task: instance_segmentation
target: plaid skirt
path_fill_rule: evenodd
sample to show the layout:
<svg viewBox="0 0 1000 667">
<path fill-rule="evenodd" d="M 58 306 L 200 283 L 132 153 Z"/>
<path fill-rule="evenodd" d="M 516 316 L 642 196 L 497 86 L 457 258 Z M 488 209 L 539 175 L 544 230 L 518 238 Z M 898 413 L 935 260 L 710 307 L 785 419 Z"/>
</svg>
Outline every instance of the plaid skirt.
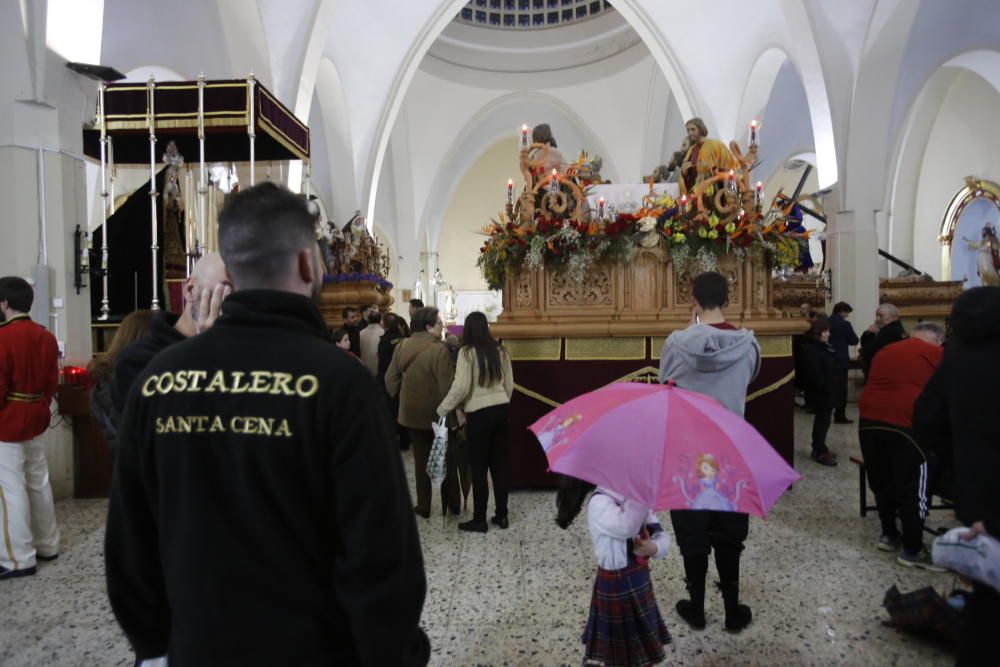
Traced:
<svg viewBox="0 0 1000 667">
<path fill-rule="evenodd" d="M 651 583 L 648 566 L 632 562 L 627 567 L 614 571 L 598 568 L 587 624 L 581 639 L 586 646 L 585 662 L 597 662 L 606 666 L 643 666 L 658 663 L 666 657 L 663 645 L 671 642 L 671 637 L 659 611 Z"/>
</svg>

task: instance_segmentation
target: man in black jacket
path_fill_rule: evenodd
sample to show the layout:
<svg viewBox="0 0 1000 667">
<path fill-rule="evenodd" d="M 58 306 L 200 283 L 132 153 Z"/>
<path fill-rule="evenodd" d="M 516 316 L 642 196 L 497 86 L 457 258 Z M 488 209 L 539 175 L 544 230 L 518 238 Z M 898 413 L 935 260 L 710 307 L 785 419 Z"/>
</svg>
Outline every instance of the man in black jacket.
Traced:
<svg viewBox="0 0 1000 667">
<path fill-rule="evenodd" d="M 876 310 L 875 321 L 862 335 L 860 339 L 861 346 L 859 354 L 866 379 L 873 359 L 881 348 L 907 338 L 907 334 L 899 318 L 900 314 L 898 309 L 895 305 L 888 303 L 882 303 Z"/>
<path fill-rule="evenodd" d="M 1000 393 L 1000 287 L 977 287 L 965 291 L 955 303 L 949 321 L 954 334 L 945 345 L 943 361 L 915 405 L 913 423 L 918 440 L 939 452 L 949 452 L 954 466 L 954 499 L 957 518 L 973 528 L 972 533 L 985 533 L 1000 540 L 1000 493 L 996 490 L 1000 476 L 1000 436 L 995 423 L 996 400 Z M 994 664 L 996 659 L 996 631 L 1000 626 L 1000 593 L 984 584 L 974 582 L 974 594 L 965 607 L 959 665 Z"/>
<path fill-rule="evenodd" d="M 833 313 L 829 319 L 830 329 L 829 344 L 833 348 L 835 361 L 834 368 L 832 401 L 835 423 L 844 424 L 852 423 L 846 414 L 848 375 L 850 357 L 849 348 L 860 342 L 848 318 L 853 309 L 847 302 L 839 302 L 833 306 Z"/>
<path fill-rule="evenodd" d="M 401 461 L 372 374 L 326 341 L 326 327 L 317 306 L 323 278 L 312 219 L 303 199 L 269 182 L 233 194 L 219 217 L 220 248 L 235 292 L 223 303 L 222 314 L 211 330 L 173 345 L 153 360 L 134 384 L 127 401 L 107 525 L 105 551 L 108 592 L 114 612 L 140 660 L 166 654 L 171 664 L 318 665 L 425 665 L 430 644 L 418 625 L 426 588 L 420 545 Z"/>
</svg>

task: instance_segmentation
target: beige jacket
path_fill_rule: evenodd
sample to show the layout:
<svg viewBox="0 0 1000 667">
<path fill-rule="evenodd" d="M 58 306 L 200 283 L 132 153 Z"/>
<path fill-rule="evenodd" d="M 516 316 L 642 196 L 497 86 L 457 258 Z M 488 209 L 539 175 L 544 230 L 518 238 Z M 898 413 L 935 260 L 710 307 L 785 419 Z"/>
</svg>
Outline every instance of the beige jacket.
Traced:
<svg viewBox="0 0 1000 667">
<path fill-rule="evenodd" d="M 459 353 L 455 378 L 447 395 L 437 408 L 437 415 L 442 416 L 457 408 L 462 408 L 467 414 L 488 407 L 509 403 L 514 385 L 511 361 L 507 352 L 501 348 L 500 352 L 503 375 L 502 381 L 486 387 L 480 386 L 478 363 L 475 357 L 475 351 L 470 347 L 463 347 Z"/>
<path fill-rule="evenodd" d="M 386 390 L 391 396 L 400 395 L 398 423 L 407 428 L 431 430 L 431 425 L 439 419 L 435 409 L 446 396 L 454 378 L 455 369 L 449 351 L 443 343 L 428 332 L 417 332 L 397 345 L 385 377 Z"/>
</svg>

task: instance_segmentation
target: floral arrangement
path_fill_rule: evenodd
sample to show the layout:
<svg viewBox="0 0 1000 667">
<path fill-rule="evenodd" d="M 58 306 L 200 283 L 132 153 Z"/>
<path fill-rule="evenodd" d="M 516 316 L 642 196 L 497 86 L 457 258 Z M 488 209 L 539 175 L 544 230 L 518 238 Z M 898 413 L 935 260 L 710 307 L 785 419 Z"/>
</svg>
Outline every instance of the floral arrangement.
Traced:
<svg viewBox="0 0 1000 667">
<path fill-rule="evenodd" d="M 353 282 L 373 282 L 378 289 L 387 292 L 393 288 L 393 284 L 379 275 L 370 273 L 346 272 L 348 273 L 329 274 L 325 274 L 323 278 L 324 284 L 332 283 Z"/>
<path fill-rule="evenodd" d="M 737 207 L 735 196 L 718 196 L 713 185 L 708 185 L 689 198 L 648 195 L 636 211 L 613 212 L 601 218 L 592 211 L 585 216 L 554 213 L 550 210 L 533 210 L 534 224 L 519 224 L 503 213 L 481 231 L 488 238 L 481 248 L 477 264 L 491 289 L 502 289 L 507 275 L 525 269 L 536 270 L 544 265 L 568 273 L 572 281 L 583 281 L 594 262 L 628 263 L 641 248 L 665 246 L 676 266 L 703 271 L 716 269 L 721 256 L 731 254 L 741 259 L 750 254 L 761 255 L 776 268 L 796 268 L 808 232 L 792 231 L 786 211 L 778 206 L 764 213 L 755 205 L 749 213 Z"/>
</svg>

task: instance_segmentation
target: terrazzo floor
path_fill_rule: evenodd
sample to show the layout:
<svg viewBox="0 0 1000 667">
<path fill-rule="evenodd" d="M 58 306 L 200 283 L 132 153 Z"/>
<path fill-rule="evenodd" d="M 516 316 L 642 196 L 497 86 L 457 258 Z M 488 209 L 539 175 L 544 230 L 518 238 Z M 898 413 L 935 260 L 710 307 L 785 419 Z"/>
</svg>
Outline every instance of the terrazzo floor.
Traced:
<svg viewBox="0 0 1000 667">
<path fill-rule="evenodd" d="M 681 559 L 675 550 L 652 567 L 655 592 L 675 642 L 667 648 L 667 662 L 694 665 L 949 665 L 954 659 L 940 646 L 910 638 L 882 624 L 888 617 L 881 604 L 885 591 L 895 583 L 903 592 L 930 585 L 943 592 L 955 584 L 955 577 L 901 568 L 891 555 L 876 551 L 877 516 L 857 516 L 857 470 L 846 458 L 858 452 L 855 426 L 833 425 L 828 443 L 841 457 L 838 468 L 821 467 L 808 459 L 809 416 L 796 412 L 796 466 L 804 479 L 781 499 L 766 521 L 753 517 L 743 563 L 742 597 L 754 612 L 754 624 L 737 636 L 722 631 L 722 600 L 711 590 L 706 601 L 707 630 L 693 632 L 677 616 L 672 606 L 684 593 Z M 486 535 L 459 533 L 455 524 L 469 517 L 419 519 L 429 587 L 422 620 L 433 647 L 431 665 L 580 665 L 583 654 L 579 638 L 586 617 L 595 566 L 583 516 L 566 532 L 554 525 L 554 492 L 515 492 L 510 499 L 511 527 L 506 531 L 492 530 Z M 62 554 L 56 562 L 40 564 L 38 576 L 0 583 L 0 665 L 7 667 L 132 665 L 133 657 L 110 611 L 105 594 L 102 553 L 105 501 L 70 500 L 56 504 L 63 535 Z M 950 517 L 938 510 L 927 521 L 932 526 L 954 526 Z M 412 479 L 412 456 L 403 456 Z"/>
</svg>

